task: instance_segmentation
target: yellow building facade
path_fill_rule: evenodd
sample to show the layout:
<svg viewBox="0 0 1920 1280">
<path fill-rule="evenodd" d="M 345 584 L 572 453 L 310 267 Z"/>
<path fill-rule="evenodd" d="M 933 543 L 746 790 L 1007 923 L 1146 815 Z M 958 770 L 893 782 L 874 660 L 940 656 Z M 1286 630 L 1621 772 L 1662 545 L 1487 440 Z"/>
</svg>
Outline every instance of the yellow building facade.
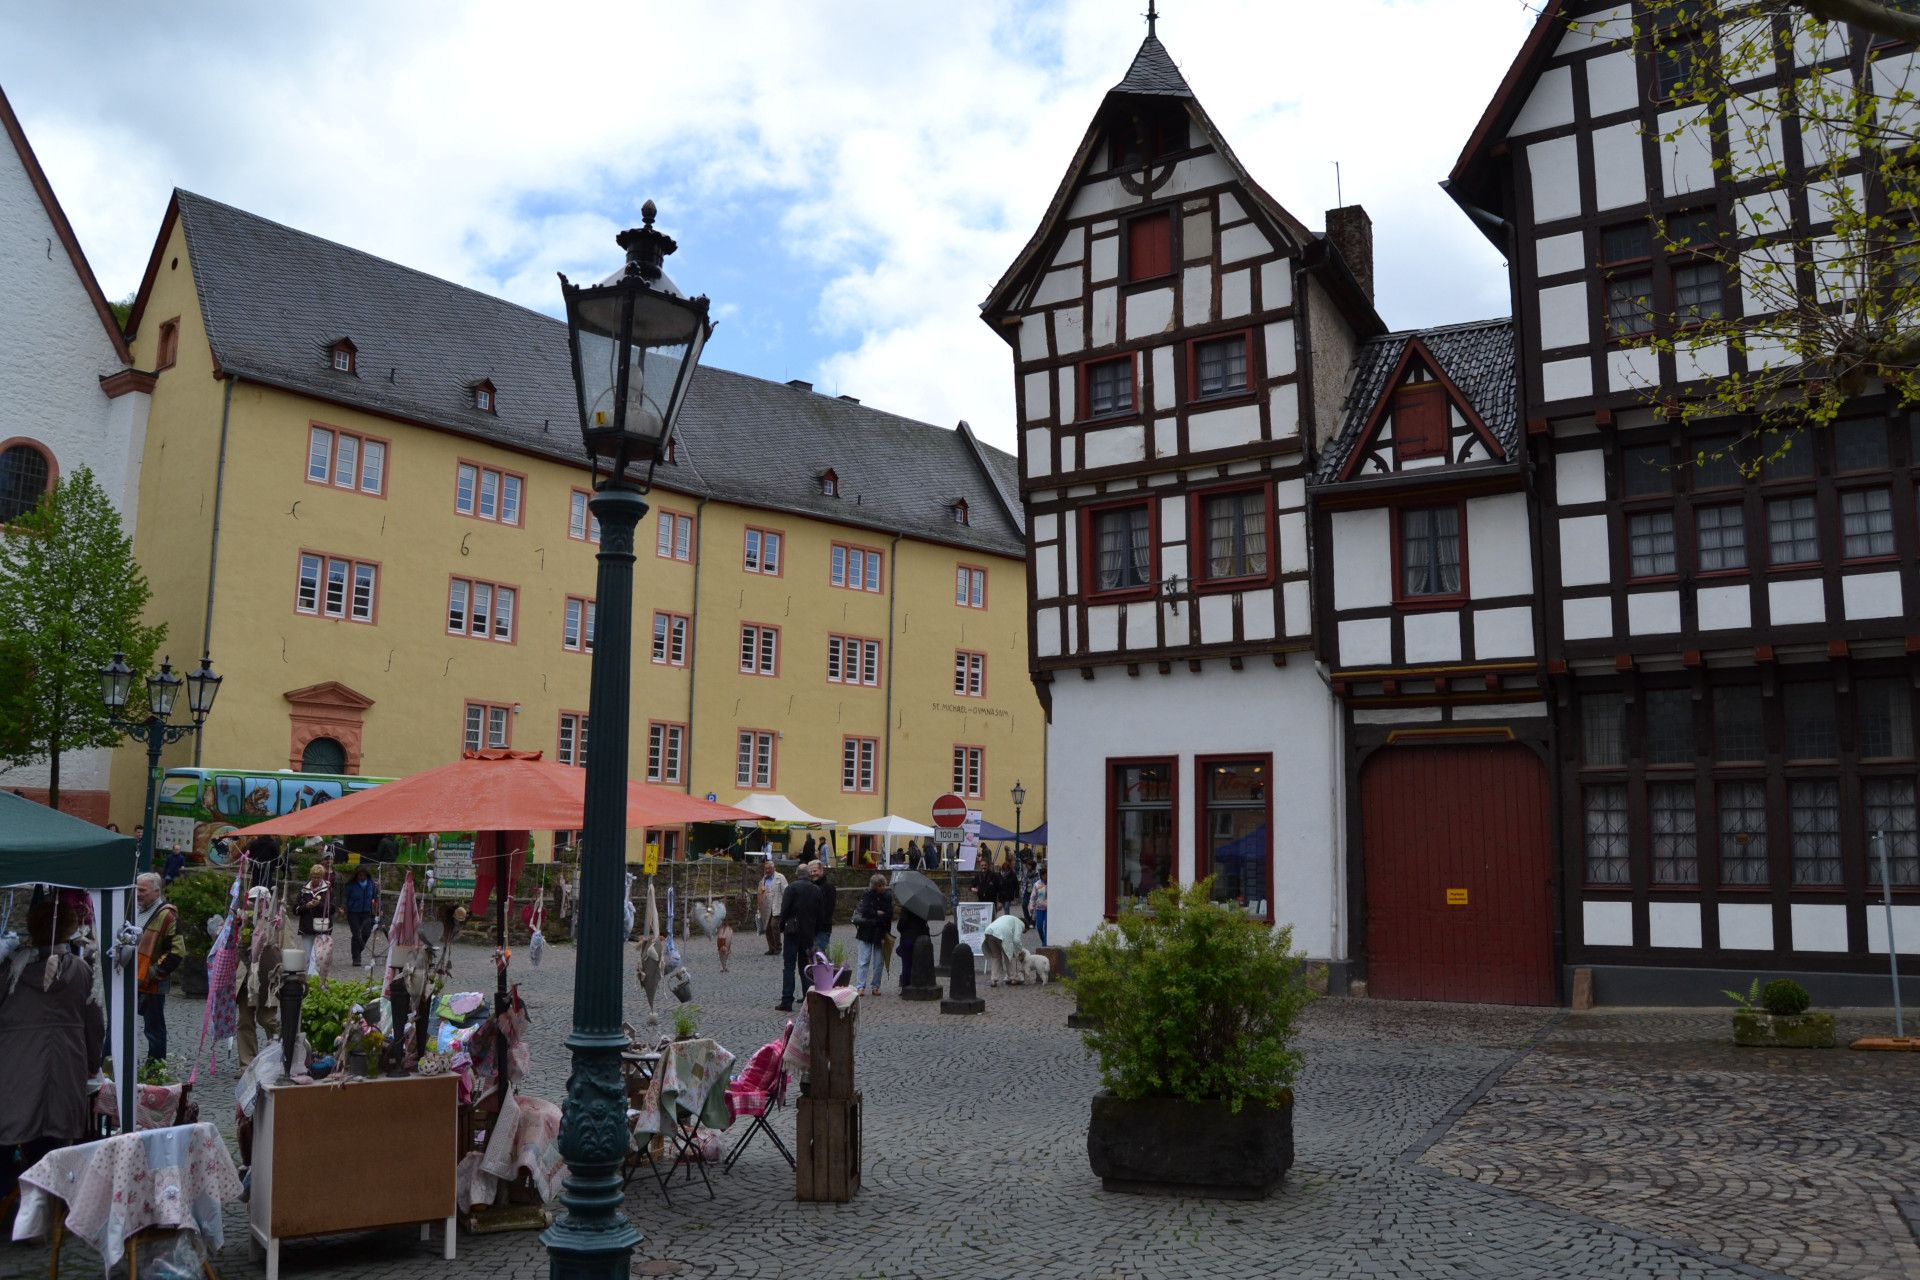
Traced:
<svg viewBox="0 0 1920 1280">
<path fill-rule="evenodd" d="M 169 209 L 131 323 L 136 368 L 157 370 L 134 541 L 177 667 L 208 650 L 226 682 L 200 739 L 170 747 L 166 764 L 258 769 L 345 767 L 363 775 L 403 775 L 450 761 L 465 747 L 506 745 L 577 763 L 596 735 L 586 723 L 597 553 L 560 322 L 180 192 Z M 910 422 L 812 389 L 703 368 L 690 395 L 674 460 L 657 473 L 636 562 L 630 775 L 729 802 L 751 792 L 781 792 L 806 811 L 848 824 L 892 812 L 924 821 L 932 799 L 952 789 L 976 797 L 988 820 L 1013 827 L 1012 785 L 1027 784 L 1026 826 L 1043 821 L 1045 717 L 1026 674 L 1025 568 L 1010 458 L 957 430 Z M 139 821 L 143 759 L 128 748 L 113 768 L 113 815 L 124 829 Z"/>
</svg>

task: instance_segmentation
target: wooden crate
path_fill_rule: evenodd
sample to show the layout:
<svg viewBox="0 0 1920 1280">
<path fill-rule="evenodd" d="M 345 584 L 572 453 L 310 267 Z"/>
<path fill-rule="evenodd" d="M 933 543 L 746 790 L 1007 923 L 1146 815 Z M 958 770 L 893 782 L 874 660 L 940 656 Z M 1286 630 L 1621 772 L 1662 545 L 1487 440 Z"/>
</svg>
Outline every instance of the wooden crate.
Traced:
<svg viewBox="0 0 1920 1280">
<path fill-rule="evenodd" d="M 796 1129 L 796 1200 L 803 1201 L 849 1202 L 861 1186 L 862 1142 L 861 1096 L 857 1091 L 849 1098 L 802 1097 L 798 1102 Z"/>
<path fill-rule="evenodd" d="M 829 998 L 816 992 L 809 992 L 805 1008 L 809 1019 L 809 1096 L 822 1099 L 849 1099 L 856 1096 L 854 1070 L 855 1033 L 858 1004 L 842 1015 Z"/>
</svg>

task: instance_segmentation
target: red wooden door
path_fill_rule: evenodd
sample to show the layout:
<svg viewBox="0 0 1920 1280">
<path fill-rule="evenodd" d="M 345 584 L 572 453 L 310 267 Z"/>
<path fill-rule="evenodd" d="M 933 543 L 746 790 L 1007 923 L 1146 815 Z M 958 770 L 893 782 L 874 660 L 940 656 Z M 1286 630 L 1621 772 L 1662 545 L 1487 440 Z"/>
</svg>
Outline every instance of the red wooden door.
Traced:
<svg viewBox="0 0 1920 1280">
<path fill-rule="evenodd" d="M 1554 1004 L 1550 920 L 1549 794 L 1545 769 L 1530 750 L 1517 746 L 1387 748 L 1372 755 L 1360 779 L 1370 995 L 1383 998 L 1525 1004 Z"/>
</svg>

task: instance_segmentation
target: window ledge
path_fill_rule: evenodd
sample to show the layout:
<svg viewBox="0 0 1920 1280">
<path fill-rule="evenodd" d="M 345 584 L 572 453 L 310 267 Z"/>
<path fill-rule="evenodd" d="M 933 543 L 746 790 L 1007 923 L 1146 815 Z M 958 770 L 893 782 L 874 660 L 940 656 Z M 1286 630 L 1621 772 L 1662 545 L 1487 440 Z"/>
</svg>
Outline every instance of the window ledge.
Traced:
<svg viewBox="0 0 1920 1280">
<path fill-rule="evenodd" d="M 1421 611 L 1432 610 L 1457 609 L 1465 606 L 1468 599 L 1465 593 L 1443 596 L 1429 596 L 1395 597 L 1393 606 L 1400 609 Z"/>
</svg>

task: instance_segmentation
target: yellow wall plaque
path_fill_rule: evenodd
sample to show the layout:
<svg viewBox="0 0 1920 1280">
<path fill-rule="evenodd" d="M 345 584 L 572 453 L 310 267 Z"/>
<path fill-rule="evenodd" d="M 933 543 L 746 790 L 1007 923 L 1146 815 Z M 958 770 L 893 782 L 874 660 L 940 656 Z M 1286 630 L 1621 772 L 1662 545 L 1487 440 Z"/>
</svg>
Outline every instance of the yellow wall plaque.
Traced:
<svg viewBox="0 0 1920 1280">
<path fill-rule="evenodd" d="M 1445 892 L 1446 904 L 1450 906 L 1463 906 L 1469 904 L 1468 892 L 1467 888 L 1447 888 Z"/>
</svg>

